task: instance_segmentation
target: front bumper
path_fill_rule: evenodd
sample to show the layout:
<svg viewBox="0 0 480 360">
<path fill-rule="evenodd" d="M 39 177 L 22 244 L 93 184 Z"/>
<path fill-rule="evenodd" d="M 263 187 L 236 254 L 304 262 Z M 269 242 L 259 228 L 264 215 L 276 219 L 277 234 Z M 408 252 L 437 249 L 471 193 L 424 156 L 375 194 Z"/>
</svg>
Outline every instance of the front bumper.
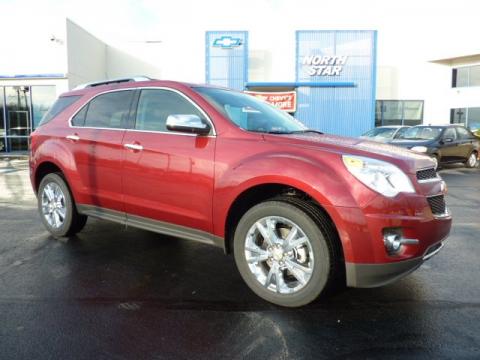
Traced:
<svg viewBox="0 0 480 360">
<path fill-rule="evenodd" d="M 440 251 L 444 245 L 444 240 L 443 240 L 429 247 L 423 256 L 401 261 L 381 264 L 366 264 L 346 263 L 346 269 L 347 287 L 369 288 L 382 286 L 396 281 L 412 272 L 422 265 L 424 261 L 429 259 Z"/>
</svg>

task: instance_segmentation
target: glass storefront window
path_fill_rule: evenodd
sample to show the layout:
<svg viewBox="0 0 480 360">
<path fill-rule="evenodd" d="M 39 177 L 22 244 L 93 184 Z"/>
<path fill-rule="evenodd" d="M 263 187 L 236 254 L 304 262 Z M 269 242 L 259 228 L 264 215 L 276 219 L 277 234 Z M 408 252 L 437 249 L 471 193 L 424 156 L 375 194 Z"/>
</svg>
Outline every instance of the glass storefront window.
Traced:
<svg viewBox="0 0 480 360">
<path fill-rule="evenodd" d="M 454 87 L 464 87 L 468 86 L 468 68 L 466 67 L 462 67 L 464 68 L 460 68 L 456 69 L 456 78 L 454 82 Z"/>
<path fill-rule="evenodd" d="M 376 126 L 397 125 L 407 125 L 412 126 L 421 124 L 423 120 L 423 100 L 377 100 L 376 105 L 376 117 L 375 122 Z"/>
<path fill-rule="evenodd" d="M 31 88 L 33 121 L 32 124 L 33 129 L 37 127 L 44 115 L 50 108 L 56 99 L 56 91 L 55 86 L 46 86 L 32 86 Z"/>
<path fill-rule="evenodd" d="M 469 86 L 480 86 L 480 65 L 476 65 L 478 66 L 473 66 L 470 68 L 469 79 Z"/>
<path fill-rule="evenodd" d="M 466 122 L 467 111 L 466 108 L 458 108 L 456 109 L 452 109 L 451 112 L 451 123 L 460 124 L 465 124 Z"/>
<path fill-rule="evenodd" d="M 468 66 L 456 68 L 452 69 L 452 87 L 467 87 L 480 86 L 480 65 L 473 66 Z"/>
<path fill-rule="evenodd" d="M 30 117 L 31 106 L 30 101 L 30 86 L 9 86 L 5 88 L 5 103 L 6 123 L 7 151 L 24 151 L 28 150 L 28 137 L 30 133 L 31 126 Z"/>
<path fill-rule="evenodd" d="M 404 118 L 410 120 L 422 120 L 423 112 L 423 101 L 404 101 Z"/>
<path fill-rule="evenodd" d="M 56 87 L 53 85 L 36 85 L 32 86 L 0 86 L 0 152 L 21 151 L 28 151 L 28 139 L 30 134 L 38 125 L 43 116 L 50 108 L 55 101 L 56 97 Z"/>
<path fill-rule="evenodd" d="M 451 109 L 451 114 L 450 123 L 460 123 L 471 129 L 473 131 L 480 129 L 480 107 L 472 107 L 470 108 L 461 108 Z"/>
<path fill-rule="evenodd" d="M 383 101 L 382 111 L 383 113 L 383 122 L 388 124 L 389 125 L 397 124 L 401 124 L 402 118 L 403 107 L 403 103 L 401 101 L 389 100 L 387 101 Z"/>
<path fill-rule="evenodd" d="M 480 130 L 480 107 L 475 107 L 477 108 L 470 108 L 469 111 L 468 116 L 469 114 L 468 122 L 468 126 L 470 130 L 475 131 Z"/>
<path fill-rule="evenodd" d="M 381 101 L 376 101 L 376 105 L 375 120 L 375 127 L 381 126 L 382 124 L 382 105 Z"/>
<path fill-rule="evenodd" d="M 6 128 L 7 136 L 28 136 L 30 127 L 30 87 L 26 86 L 14 86 L 12 87 L 5 87 L 6 101 L 6 113 L 7 117 Z"/>
<path fill-rule="evenodd" d="M 26 151 L 28 148 L 28 137 L 9 137 L 8 139 L 7 137 L 8 148 L 9 152 L 22 151 Z"/>
<path fill-rule="evenodd" d="M 0 152 L 5 152 L 6 150 L 5 134 L 4 109 L 4 91 L 3 87 L 0 87 Z"/>
</svg>

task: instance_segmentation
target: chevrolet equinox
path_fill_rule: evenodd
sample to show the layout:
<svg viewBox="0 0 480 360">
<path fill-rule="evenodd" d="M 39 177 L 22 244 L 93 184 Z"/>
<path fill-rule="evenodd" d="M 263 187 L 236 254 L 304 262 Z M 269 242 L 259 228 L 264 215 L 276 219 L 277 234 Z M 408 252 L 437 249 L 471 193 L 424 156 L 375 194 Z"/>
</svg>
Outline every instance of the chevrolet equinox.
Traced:
<svg viewBox="0 0 480 360">
<path fill-rule="evenodd" d="M 38 209 L 45 227 L 56 237 L 72 236 L 81 230 L 90 216 L 172 236 L 214 245 L 233 255 L 242 278 L 257 295 L 275 304 L 292 307 L 308 304 L 338 281 L 352 287 L 375 287 L 390 283 L 412 272 L 441 249 L 450 230 L 451 217 L 444 199 L 446 186 L 435 170 L 435 164 L 429 157 L 389 145 L 351 138 L 328 135 L 308 128 L 291 116 L 250 95 L 219 87 L 134 78 L 87 84 L 61 95 L 32 134 L 30 161 L 31 181 L 38 200 Z"/>
</svg>

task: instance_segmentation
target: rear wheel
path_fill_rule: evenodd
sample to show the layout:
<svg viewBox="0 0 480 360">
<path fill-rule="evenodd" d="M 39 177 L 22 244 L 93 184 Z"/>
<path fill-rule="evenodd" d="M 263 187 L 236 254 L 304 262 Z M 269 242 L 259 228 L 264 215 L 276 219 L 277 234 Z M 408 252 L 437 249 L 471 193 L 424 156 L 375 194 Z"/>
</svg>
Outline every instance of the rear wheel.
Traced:
<svg viewBox="0 0 480 360">
<path fill-rule="evenodd" d="M 328 240 L 331 234 L 324 234 L 315 220 L 316 216 L 308 211 L 308 206 L 303 208 L 286 201 L 279 201 L 273 200 L 264 202 L 253 207 L 242 217 L 236 229 L 234 239 L 234 254 L 236 263 L 241 275 L 249 287 L 259 296 L 266 300 L 281 306 L 295 307 L 304 305 L 316 299 L 327 286 L 334 276 L 334 267 L 338 260 Z"/>
<path fill-rule="evenodd" d="M 41 181 L 38 192 L 38 208 L 43 223 L 49 232 L 56 237 L 61 237 L 70 236 L 82 230 L 85 225 L 87 220 L 87 216 L 79 214 L 76 209 L 74 202 L 68 187 L 63 177 L 56 173 L 52 173 L 45 176 Z"/>
<path fill-rule="evenodd" d="M 467 161 L 465 162 L 465 166 L 468 168 L 474 168 L 477 164 L 477 154 L 473 152 L 472 152 L 469 157 Z"/>
</svg>

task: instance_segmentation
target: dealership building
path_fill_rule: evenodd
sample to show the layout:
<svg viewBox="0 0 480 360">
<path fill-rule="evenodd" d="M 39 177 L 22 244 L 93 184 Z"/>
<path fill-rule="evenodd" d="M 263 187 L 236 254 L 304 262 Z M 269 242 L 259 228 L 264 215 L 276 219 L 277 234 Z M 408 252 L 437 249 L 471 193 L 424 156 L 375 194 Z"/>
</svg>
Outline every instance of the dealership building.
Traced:
<svg viewBox="0 0 480 360">
<path fill-rule="evenodd" d="M 0 60 L 0 152 L 27 151 L 28 137 L 58 95 L 83 83 L 106 79 L 129 77 L 143 75 L 153 78 L 207 83 L 249 92 L 287 111 L 311 128 L 338 135 L 357 136 L 376 126 L 459 123 L 472 127 L 480 127 L 480 52 L 467 48 L 446 54 L 430 53 L 427 45 L 418 52 L 418 46 L 407 41 L 393 47 L 389 40 L 390 29 L 303 29 L 292 26 L 282 29 L 281 40 L 269 38 L 267 31 L 242 29 L 208 30 L 180 35 L 165 41 L 137 43 L 126 46 L 114 46 L 103 41 L 68 19 L 57 30 L 55 34 L 39 32 L 37 42 L 42 51 L 19 62 L 8 58 Z"/>
</svg>

